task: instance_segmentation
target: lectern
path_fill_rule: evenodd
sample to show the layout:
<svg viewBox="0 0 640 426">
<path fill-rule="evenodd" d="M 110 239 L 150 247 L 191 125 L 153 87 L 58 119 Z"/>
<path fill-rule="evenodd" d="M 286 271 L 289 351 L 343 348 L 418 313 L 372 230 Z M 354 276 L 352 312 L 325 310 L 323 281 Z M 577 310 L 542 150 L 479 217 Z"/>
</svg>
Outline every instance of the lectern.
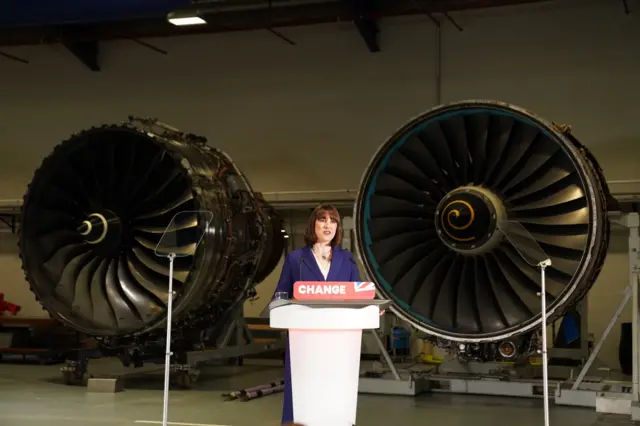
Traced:
<svg viewBox="0 0 640 426">
<path fill-rule="evenodd" d="M 309 426 L 355 426 L 356 420 L 362 330 L 380 328 L 380 311 L 391 303 L 387 300 L 375 300 L 375 285 L 370 282 L 295 282 L 293 299 L 275 299 L 269 304 L 271 328 L 289 329 L 289 345 L 294 422 Z"/>
</svg>

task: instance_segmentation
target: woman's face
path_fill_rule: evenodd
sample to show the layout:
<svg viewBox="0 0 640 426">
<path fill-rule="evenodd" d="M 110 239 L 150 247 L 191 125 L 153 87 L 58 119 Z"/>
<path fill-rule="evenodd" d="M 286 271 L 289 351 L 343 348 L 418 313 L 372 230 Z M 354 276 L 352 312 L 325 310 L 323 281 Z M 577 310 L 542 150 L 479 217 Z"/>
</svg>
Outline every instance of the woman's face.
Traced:
<svg viewBox="0 0 640 426">
<path fill-rule="evenodd" d="M 315 231 L 318 243 L 328 244 L 335 236 L 338 224 L 335 220 L 330 217 L 329 213 L 325 212 L 323 215 L 316 219 L 315 226 Z"/>
</svg>

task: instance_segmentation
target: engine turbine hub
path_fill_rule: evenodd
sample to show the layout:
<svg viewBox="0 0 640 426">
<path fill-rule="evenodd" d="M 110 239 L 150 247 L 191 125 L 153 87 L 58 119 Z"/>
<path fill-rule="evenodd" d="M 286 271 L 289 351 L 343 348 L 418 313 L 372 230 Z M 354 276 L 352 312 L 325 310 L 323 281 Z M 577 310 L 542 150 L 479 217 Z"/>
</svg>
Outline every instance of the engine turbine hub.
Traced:
<svg viewBox="0 0 640 426">
<path fill-rule="evenodd" d="M 109 210 L 105 210 L 99 213 L 90 213 L 77 229 L 80 234 L 88 244 L 100 244 L 112 248 L 117 248 L 121 242 L 122 234 L 122 224 L 118 216 L 113 212 Z"/>
<path fill-rule="evenodd" d="M 504 218 L 504 209 L 500 200 L 489 190 L 483 187 L 465 186 L 456 189 L 450 192 L 441 199 L 436 208 L 435 217 L 435 227 L 442 242 L 456 252 L 465 253 L 481 253 L 489 251 L 500 241 L 501 235 L 498 231 L 498 221 Z"/>
</svg>

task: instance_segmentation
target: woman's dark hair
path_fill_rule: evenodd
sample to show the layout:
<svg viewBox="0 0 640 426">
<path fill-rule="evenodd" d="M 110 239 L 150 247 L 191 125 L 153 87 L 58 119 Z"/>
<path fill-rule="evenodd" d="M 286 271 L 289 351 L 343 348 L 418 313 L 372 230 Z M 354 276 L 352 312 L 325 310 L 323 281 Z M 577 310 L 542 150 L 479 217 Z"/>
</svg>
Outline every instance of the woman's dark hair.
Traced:
<svg viewBox="0 0 640 426">
<path fill-rule="evenodd" d="M 327 213 L 328 213 L 332 220 L 336 221 L 337 225 L 335 236 L 330 243 L 332 247 L 340 244 L 343 234 L 342 226 L 339 212 L 334 206 L 327 204 L 322 204 L 315 208 L 309 217 L 307 227 L 304 234 L 304 240 L 307 245 L 311 246 L 317 242 L 317 236 L 315 232 L 315 222 Z"/>
</svg>

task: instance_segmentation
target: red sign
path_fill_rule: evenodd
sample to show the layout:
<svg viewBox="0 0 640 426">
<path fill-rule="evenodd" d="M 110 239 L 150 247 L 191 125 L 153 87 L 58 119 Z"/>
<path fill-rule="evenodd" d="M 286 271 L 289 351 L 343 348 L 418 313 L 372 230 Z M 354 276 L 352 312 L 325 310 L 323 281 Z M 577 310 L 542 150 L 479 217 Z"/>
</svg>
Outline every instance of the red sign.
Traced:
<svg viewBox="0 0 640 426">
<path fill-rule="evenodd" d="M 317 282 L 305 281 L 299 281 L 294 284 L 294 299 L 301 300 L 373 300 L 375 297 L 375 286 L 373 282 L 329 282 L 321 281 Z"/>
</svg>

